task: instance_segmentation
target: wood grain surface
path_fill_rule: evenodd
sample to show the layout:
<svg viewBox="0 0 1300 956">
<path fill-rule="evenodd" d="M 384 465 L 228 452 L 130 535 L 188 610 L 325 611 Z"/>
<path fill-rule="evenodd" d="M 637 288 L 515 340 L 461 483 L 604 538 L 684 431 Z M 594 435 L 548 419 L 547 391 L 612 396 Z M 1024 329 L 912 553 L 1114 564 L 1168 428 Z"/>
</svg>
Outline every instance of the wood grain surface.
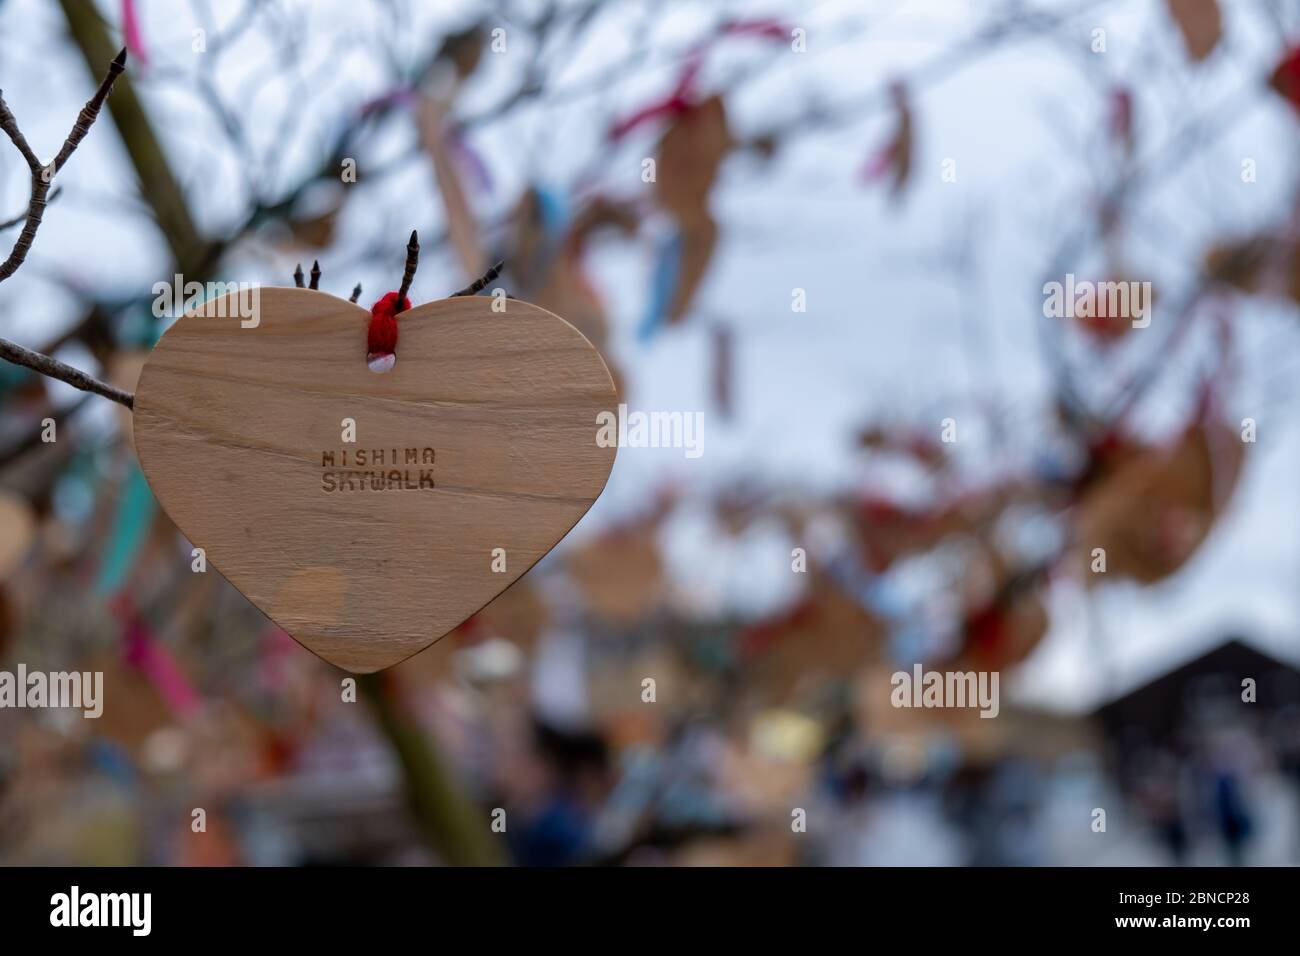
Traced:
<svg viewBox="0 0 1300 956">
<path fill-rule="evenodd" d="M 617 449 L 596 445 L 598 412 L 615 409 L 618 401 L 608 370 L 593 346 L 565 320 L 528 303 L 509 299 L 505 313 L 494 313 L 489 297 L 462 297 L 423 304 L 400 315 L 396 367 L 383 375 L 369 371 L 365 359 L 368 312 L 335 296 L 304 289 L 260 288 L 256 327 L 242 327 L 234 293 L 181 318 L 162 336 L 139 377 L 133 420 L 135 448 L 156 498 L 180 529 L 245 596 L 305 646 L 333 664 L 361 674 L 390 666 L 423 649 L 475 613 L 546 554 L 588 510 L 605 486 Z M 343 419 L 355 420 L 356 443 L 343 442 Z M 504 549 L 506 571 L 492 571 L 495 548 Z"/>
</svg>

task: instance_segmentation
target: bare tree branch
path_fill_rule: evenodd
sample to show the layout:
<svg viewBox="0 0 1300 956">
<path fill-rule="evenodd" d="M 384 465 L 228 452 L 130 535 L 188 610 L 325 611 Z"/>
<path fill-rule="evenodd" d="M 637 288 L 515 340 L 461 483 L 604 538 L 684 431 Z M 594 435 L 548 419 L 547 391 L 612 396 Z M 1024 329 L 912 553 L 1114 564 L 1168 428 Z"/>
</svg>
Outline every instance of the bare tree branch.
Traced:
<svg viewBox="0 0 1300 956">
<path fill-rule="evenodd" d="M 84 391 L 99 395 L 121 404 L 128 408 L 133 408 L 133 395 L 97 379 L 87 373 L 51 357 L 0 338 L 0 357 L 15 364 L 29 368 L 45 376 L 56 379 Z"/>
<path fill-rule="evenodd" d="M 95 121 L 116 79 L 124 70 L 127 53 L 124 47 L 112 62 L 105 77 L 93 97 L 83 107 L 69 134 L 55 158 L 48 166 L 43 166 L 27 142 L 18 125 L 16 120 L 0 93 L 0 130 L 6 133 L 27 162 L 32 173 L 32 190 L 24 227 L 16 241 L 9 256 L 0 267 L 0 283 L 8 278 L 22 265 L 33 242 L 42 220 L 53 178 L 64 165 L 84 138 Z"/>
<path fill-rule="evenodd" d="M 54 160 L 47 166 L 43 166 L 23 135 L 14 116 L 0 94 L 0 127 L 27 161 L 32 174 L 32 193 L 24 224 L 8 258 L 0 266 L 0 281 L 7 279 L 23 264 L 41 223 L 49 197 L 52 181 L 90 130 L 117 78 L 124 71 L 127 53 L 124 47 L 114 59 L 95 93 L 83 108 Z M 100 381 L 87 373 L 51 357 L 0 338 L 0 357 L 82 390 L 106 397 L 129 408 L 133 408 L 133 395 Z"/>
<path fill-rule="evenodd" d="M 140 183 L 140 197 L 150 208 L 153 220 L 175 259 L 174 269 L 188 280 L 201 281 L 209 277 L 221 250 L 204 237 L 194 219 L 163 145 L 162 139 L 134 88 L 131 76 L 122 77 L 106 105 Z M 94 5 L 80 0 L 58 0 L 68 26 L 68 31 L 89 70 L 110 56 L 114 46 L 108 26 Z"/>
<path fill-rule="evenodd" d="M 26 222 L 29 213 L 25 210 L 24 212 L 7 220 L 0 222 L 0 231 L 6 230 L 22 223 Z M 62 192 L 62 187 L 58 186 L 51 191 L 47 198 L 47 204 L 54 201 Z"/>
<path fill-rule="evenodd" d="M 408 241 L 407 255 L 402 283 L 398 291 L 397 302 L 397 311 L 401 311 L 401 303 L 406 297 L 415 276 L 418 264 L 420 250 L 417 231 L 413 230 Z"/>
<path fill-rule="evenodd" d="M 501 273 L 505 265 L 504 261 L 498 261 L 481 277 L 463 289 L 454 293 L 450 297 L 475 296 L 490 283 Z"/>
</svg>

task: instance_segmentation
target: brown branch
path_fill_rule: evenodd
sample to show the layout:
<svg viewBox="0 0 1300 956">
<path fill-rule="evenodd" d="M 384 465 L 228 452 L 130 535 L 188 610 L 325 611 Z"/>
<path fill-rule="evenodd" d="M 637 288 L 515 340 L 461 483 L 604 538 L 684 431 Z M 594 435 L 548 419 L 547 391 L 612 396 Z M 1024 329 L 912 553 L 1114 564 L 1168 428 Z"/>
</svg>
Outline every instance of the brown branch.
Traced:
<svg viewBox="0 0 1300 956">
<path fill-rule="evenodd" d="M 505 265 L 504 260 L 496 263 L 482 276 L 470 285 L 459 291 L 454 293 L 450 297 L 474 296 L 500 275 Z"/>
<path fill-rule="evenodd" d="M 95 93 L 83 108 L 54 160 L 47 167 L 42 165 L 21 131 L 14 116 L 0 94 L 0 127 L 27 161 L 32 174 L 31 198 L 22 229 L 8 257 L 0 267 L 0 281 L 7 279 L 23 264 L 43 218 L 44 210 L 49 200 L 52 181 L 90 130 L 115 82 L 125 68 L 126 50 L 122 49 L 114 59 Z M 66 383 L 78 389 L 108 398 L 129 408 L 133 408 L 133 395 L 99 380 L 81 370 L 48 356 L 0 338 L 0 358 Z"/>
<path fill-rule="evenodd" d="M 1106 202 L 1115 206 L 1158 178 L 1166 178 L 1197 154 L 1196 141 L 1208 129 L 1216 138 L 1233 129 L 1258 101 L 1254 83 L 1246 83 L 1203 114 L 1187 121 L 1146 161 L 1127 170 L 1106 196 Z M 1110 409 L 1096 409 L 1086 400 L 1076 369 L 1067 361 L 1060 338 L 1062 325 L 1043 321 L 1037 324 L 1038 344 L 1051 373 L 1061 407 L 1071 416 L 1077 429 L 1100 431 L 1113 425 L 1136 404 L 1143 390 L 1155 382 L 1160 365 L 1165 362 L 1169 342 L 1154 353 L 1151 366 L 1131 381 Z M 1097 238 L 1097 222 L 1089 218 L 1077 226 L 1058 246 L 1044 275 L 1046 281 L 1069 271 L 1071 263 L 1083 256 L 1090 242 Z M 1188 317 L 1203 294 L 1215 284 L 1216 277 L 1203 274 L 1180 306 L 1173 311 L 1180 324 Z M 1179 324 L 1172 329 L 1176 336 Z"/>
<path fill-rule="evenodd" d="M 406 796 L 425 841 L 449 864 L 455 866 L 496 866 L 506 862 L 505 850 L 486 825 L 484 812 L 460 787 L 451 767 L 402 705 L 392 672 L 358 675 L 357 684 L 389 742 L 402 769 L 406 784 Z"/>
<path fill-rule="evenodd" d="M 401 311 L 401 302 L 406 298 L 418 268 L 419 252 L 418 231 L 413 230 L 408 242 L 406 263 L 402 282 L 399 288 L 397 298 L 397 311 Z"/>
<path fill-rule="evenodd" d="M 87 373 L 51 357 L 0 338 L 0 357 L 15 364 L 26 367 L 43 375 L 66 383 L 78 389 L 105 397 L 133 409 L 133 395 L 97 379 Z"/>
<path fill-rule="evenodd" d="M 32 174 L 31 197 L 25 219 L 25 224 L 16 241 L 9 256 L 0 267 L 0 283 L 11 276 L 23 263 L 31 247 L 42 220 L 54 176 L 61 170 L 93 125 L 116 79 L 124 70 L 127 52 L 124 47 L 110 64 L 108 71 L 94 95 L 83 107 L 55 159 L 47 167 L 42 165 L 19 128 L 16 120 L 0 93 L 0 128 L 11 140 L 27 162 Z"/>
<path fill-rule="evenodd" d="M 23 156 L 32 172 L 39 178 L 41 170 L 41 164 L 18 126 L 15 118 L 3 98 L 2 90 L 0 93 L 0 128 L 13 142 L 15 146 Z"/>
<path fill-rule="evenodd" d="M 28 216 L 28 210 L 7 220 L 0 222 L 0 231 L 3 231 L 25 222 Z M 52 202 L 60 196 L 62 192 L 62 186 L 56 186 L 49 194 L 47 198 L 47 204 Z"/>
<path fill-rule="evenodd" d="M 152 221 L 166 242 L 174 260 L 173 270 L 194 281 L 202 281 L 210 277 L 222 250 L 203 237 L 190 212 L 184 193 L 173 171 L 162 141 L 133 86 L 129 73 L 119 79 L 106 105 L 140 185 L 139 194 L 152 213 Z M 107 25 L 94 4 L 79 0 L 58 0 L 71 37 L 88 69 L 96 73 L 96 65 L 112 57 L 115 47 Z"/>
</svg>

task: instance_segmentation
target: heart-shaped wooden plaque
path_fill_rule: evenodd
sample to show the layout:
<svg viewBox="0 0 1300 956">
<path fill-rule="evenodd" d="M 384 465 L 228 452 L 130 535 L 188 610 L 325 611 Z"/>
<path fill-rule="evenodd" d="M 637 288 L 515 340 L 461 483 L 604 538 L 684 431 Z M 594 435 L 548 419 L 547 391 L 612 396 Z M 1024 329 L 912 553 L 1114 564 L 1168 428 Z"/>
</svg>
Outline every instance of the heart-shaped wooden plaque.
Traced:
<svg viewBox="0 0 1300 956">
<path fill-rule="evenodd" d="M 147 359 L 136 390 L 133 420 L 135 448 L 156 498 L 179 528 L 244 595 L 302 644 L 329 662 L 360 674 L 390 666 L 423 649 L 483 607 L 555 546 L 592 505 L 605 486 L 617 449 L 597 444 L 598 415 L 618 403 L 609 372 L 593 346 L 565 320 L 526 302 L 509 300 L 505 312 L 494 312 L 487 297 L 461 297 L 424 304 L 402 313 L 395 368 L 377 375 L 366 364 L 367 310 L 333 296 L 305 289 L 263 288 L 248 320 L 234 293 L 174 322 Z"/>
</svg>

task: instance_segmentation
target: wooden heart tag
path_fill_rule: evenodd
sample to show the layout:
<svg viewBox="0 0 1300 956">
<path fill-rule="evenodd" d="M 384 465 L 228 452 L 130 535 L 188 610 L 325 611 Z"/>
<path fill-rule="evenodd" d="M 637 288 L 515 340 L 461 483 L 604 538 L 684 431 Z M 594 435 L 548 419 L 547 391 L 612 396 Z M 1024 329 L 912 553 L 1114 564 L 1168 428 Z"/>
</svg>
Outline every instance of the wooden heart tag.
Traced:
<svg viewBox="0 0 1300 956">
<path fill-rule="evenodd" d="M 154 495 L 182 532 L 235 587 L 304 646 L 335 665 L 360 674 L 391 666 L 428 646 L 478 611 L 545 555 L 589 509 L 605 486 L 617 449 L 597 445 L 597 415 L 618 403 L 610 374 L 595 348 L 568 322 L 530 303 L 510 299 L 505 312 L 493 312 L 490 298 L 468 296 L 425 303 L 401 313 L 397 361 L 391 371 L 377 375 L 366 366 L 367 310 L 334 296 L 306 289 L 260 288 L 253 321 L 240 319 L 239 292 L 205 304 L 171 325 L 147 359 L 135 395 L 133 426 L 136 451 Z"/>
</svg>

